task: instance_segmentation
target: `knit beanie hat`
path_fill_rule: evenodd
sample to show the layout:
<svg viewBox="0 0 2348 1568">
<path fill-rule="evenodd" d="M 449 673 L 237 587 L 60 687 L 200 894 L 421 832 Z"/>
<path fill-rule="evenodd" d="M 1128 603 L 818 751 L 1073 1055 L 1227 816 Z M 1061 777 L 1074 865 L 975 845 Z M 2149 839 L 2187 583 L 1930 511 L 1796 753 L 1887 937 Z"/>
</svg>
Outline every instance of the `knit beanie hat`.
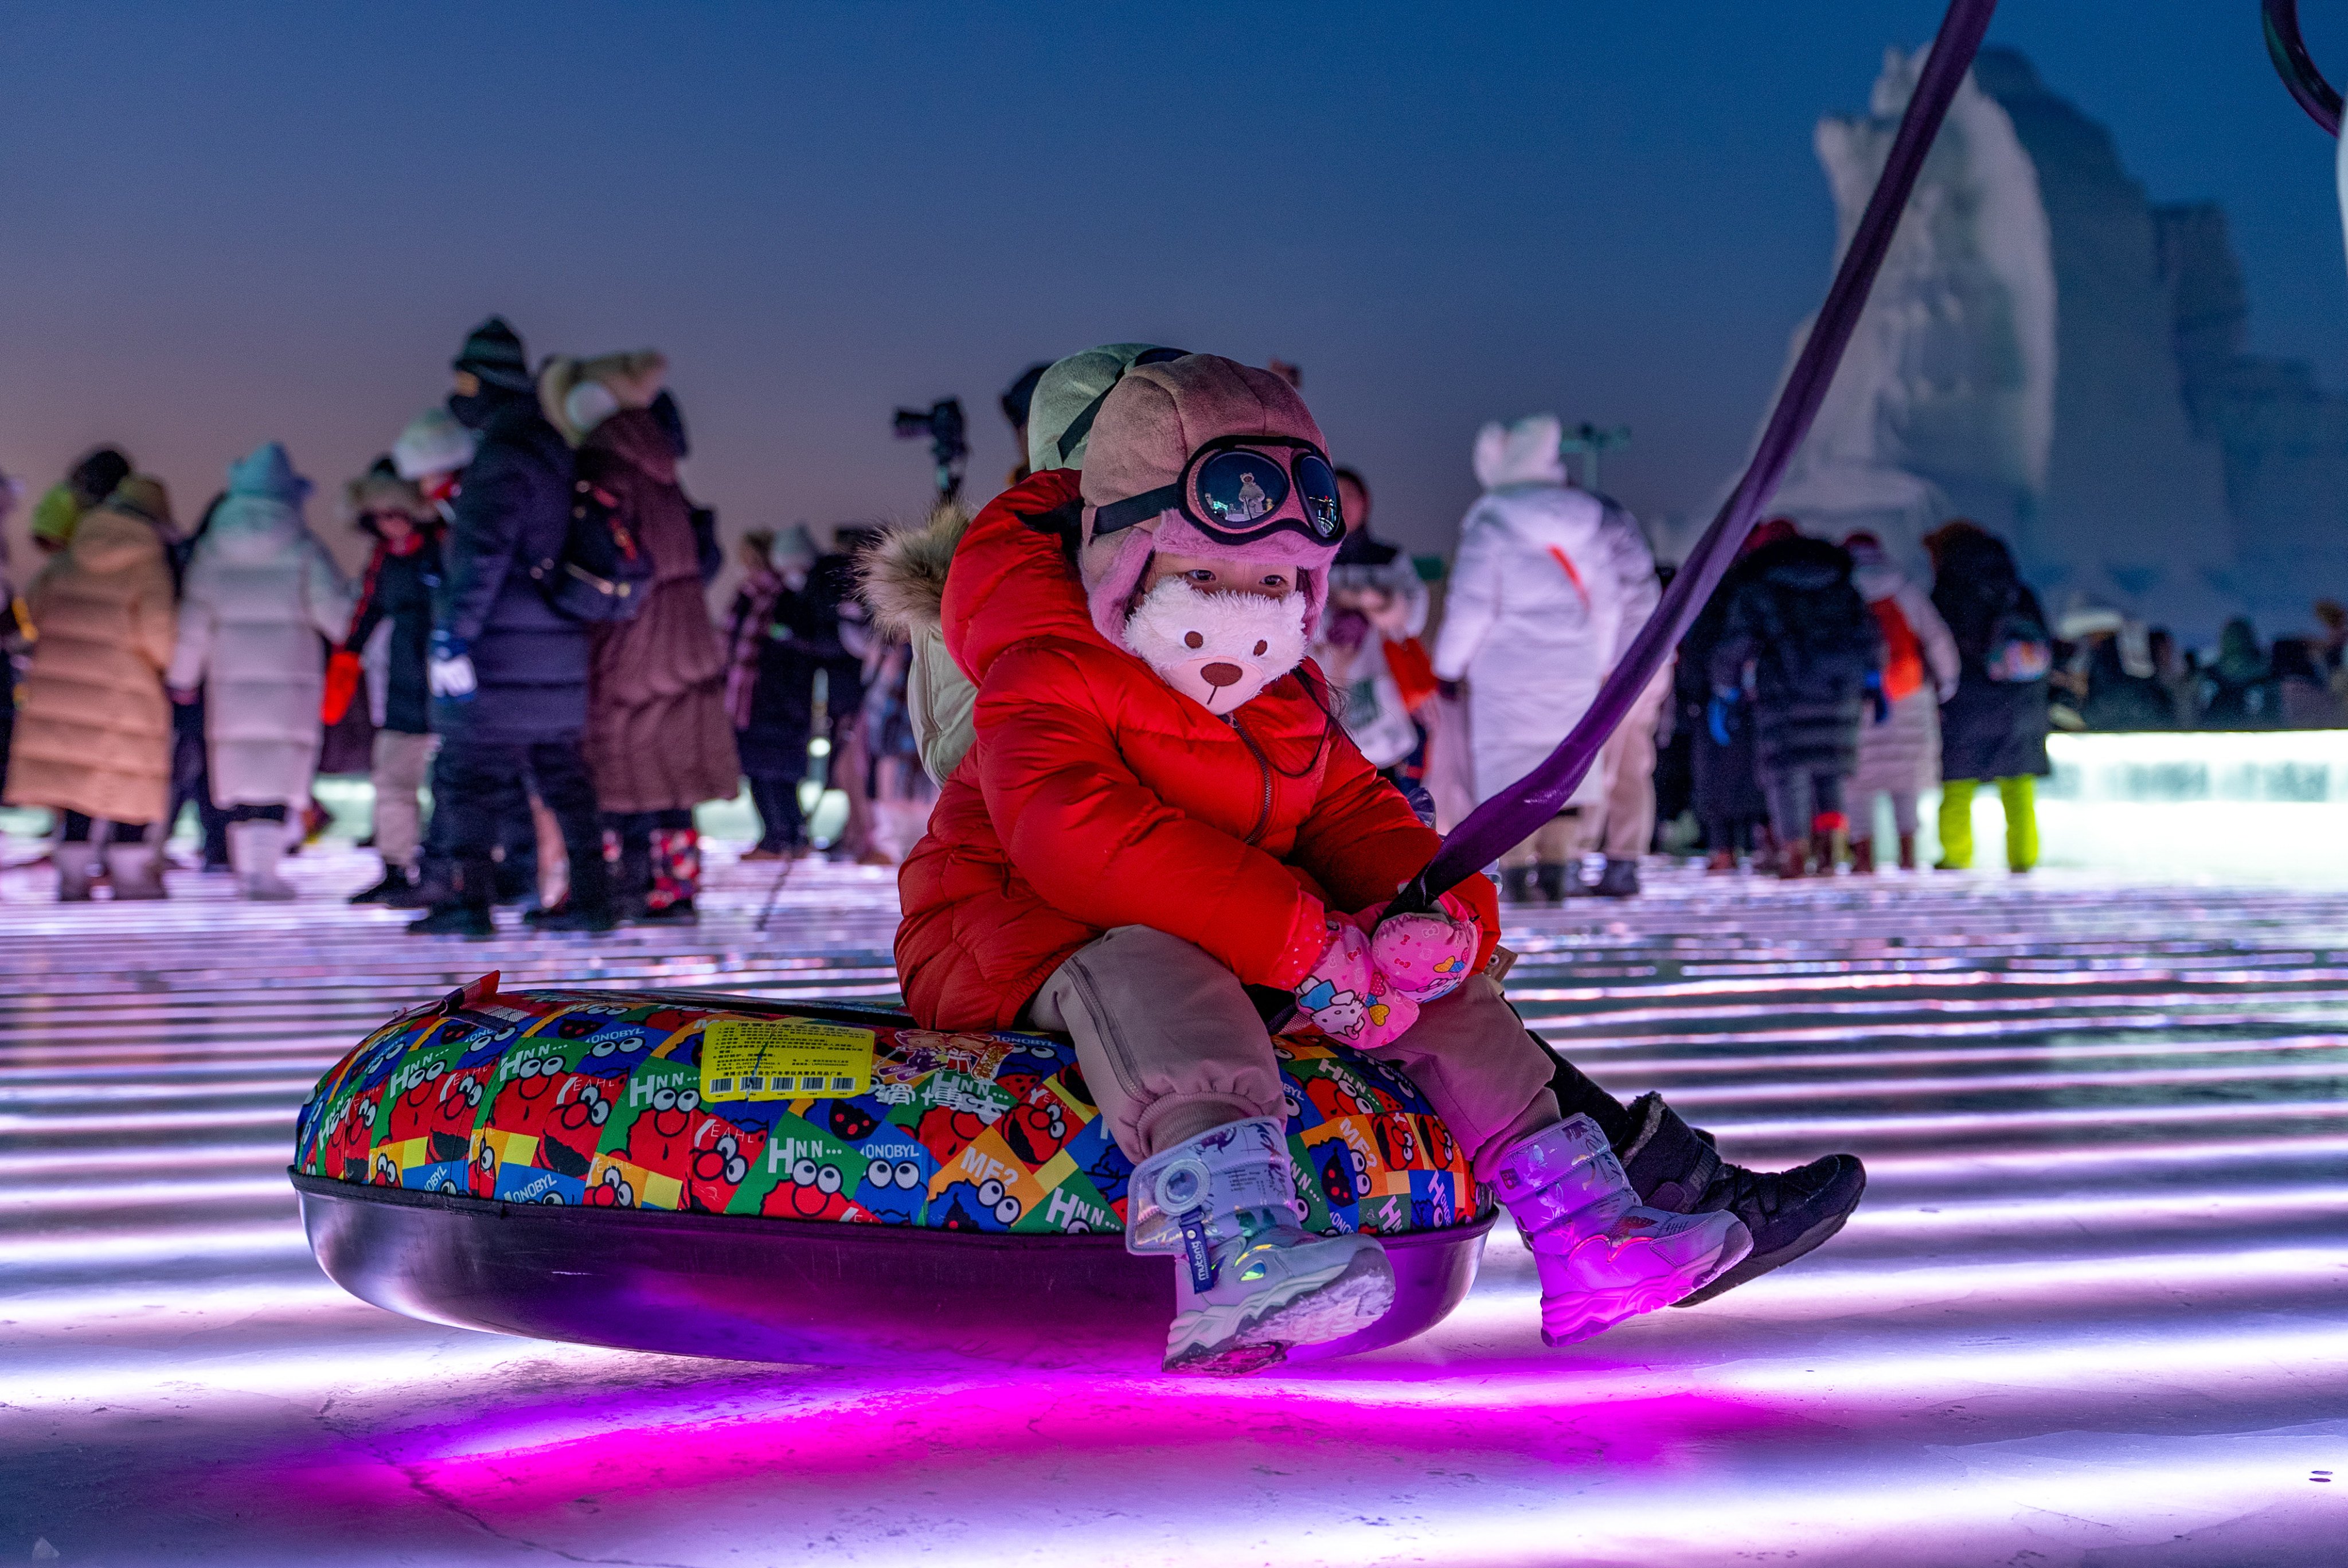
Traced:
<svg viewBox="0 0 2348 1568">
<path fill-rule="evenodd" d="M 1474 468 L 1478 483 L 1487 490 L 1519 485 L 1563 485 L 1568 479 L 1561 450 L 1562 423 L 1553 413 L 1527 417 L 1508 425 L 1488 422 L 1478 431 L 1474 450 Z"/>
<path fill-rule="evenodd" d="M 435 406 L 423 411 L 407 426 L 394 444 L 391 455 L 399 478 L 417 481 L 432 475 L 460 471 L 470 463 L 479 445 L 479 436 L 460 424 L 444 407 Z"/>
<path fill-rule="evenodd" d="M 1185 357 L 1184 351 L 1142 344 L 1122 343 L 1100 346 L 1063 358 L 1045 369 L 1033 390 L 1026 419 L 1030 471 L 1082 467 L 1090 431 L 1106 394 L 1136 365 L 1161 363 Z"/>
<path fill-rule="evenodd" d="M 520 337 L 502 317 L 492 315 L 473 329 L 452 365 L 453 369 L 472 374 L 486 386 L 528 394 L 533 387 Z"/>
<path fill-rule="evenodd" d="M 1268 435 L 1302 439 L 1326 452 L 1322 431 L 1297 393 L 1278 375 L 1216 356 L 1193 354 L 1160 363 L 1137 364 L 1109 389 L 1091 427 L 1080 488 L 1084 505 L 1078 568 L 1097 629 L 1118 646 L 1128 607 L 1151 555 L 1156 552 L 1294 567 L 1306 601 L 1303 634 L 1310 639 L 1326 602 L 1328 567 L 1337 543 L 1320 544 L 1296 531 L 1282 531 L 1242 544 L 1217 540 L 1173 509 L 1103 538 L 1094 536 L 1098 508 L 1176 483 L 1198 448 L 1222 436 Z"/>
<path fill-rule="evenodd" d="M 312 482 L 295 473 L 283 443 L 272 440 L 263 444 L 250 455 L 228 467 L 229 492 L 232 495 L 256 496 L 278 501 L 290 507 L 298 507 L 311 491 Z"/>
<path fill-rule="evenodd" d="M 93 507 L 106 500 L 132 471 L 132 465 L 119 450 L 111 447 L 98 447 L 80 459 L 69 472 L 66 482 L 85 507 Z"/>
</svg>

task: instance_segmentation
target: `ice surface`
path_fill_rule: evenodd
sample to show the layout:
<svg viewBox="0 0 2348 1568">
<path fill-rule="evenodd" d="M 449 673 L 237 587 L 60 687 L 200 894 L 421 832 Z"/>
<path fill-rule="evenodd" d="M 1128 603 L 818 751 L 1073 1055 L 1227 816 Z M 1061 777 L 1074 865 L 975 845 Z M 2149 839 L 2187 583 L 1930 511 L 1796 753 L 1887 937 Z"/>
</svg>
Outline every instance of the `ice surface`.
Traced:
<svg viewBox="0 0 2348 1568">
<path fill-rule="evenodd" d="M 1518 917 L 1511 990 L 1529 1020 L 1616 1091 L 1672 1094 L 1738 1159 L 1781 1163 L 1849 1146 L 1870 1161 L 1870 1200 L 1843 1236 L 1803 1264 L 1694 1310 L 1660 1312 L 1565 1353 L 1540 1346 L 1529 1258 L 1503 1234 L 1460 1313 L 1422 1342 L 1354 1361 L 1215 1385 L 973 1365 L 954 1377 L 694 1361 L 505 1338 L 402 1319 L 343 1295 L 309 1262 L 283 1178 L 294 1109 L 314 1075 L 391 1009 L 498 966 L 518 985 L 556 979 L 885 995 L 894 882 L 883 872 L 800 866 L 766 937 L 750 927 L 773 875 L 714 848 L 705 925 L 607 938 L 426 942 L 398 935 L 398 915 L 339 903 L 374 868 L 350 851 L 307 851 L 290 865 L 300 903 L 244 905 L 217 879 L 174 873 L 170 904 L 55 906 L 44 870 L 0 872 L 0 1556 L 26 1561 L 44 1539 L 67 1564 L 897 1563 L 1015 1564 L 1741 1563 L 2314 1568 L 2348 1539 L 2348 1057 L 2336 1021 L 2348 985 L 2348 893 L 2199 889 L 2076 874 L 1935 876 L 1792 885 L 1653 871 L 1651 897 Z"/>
</svg>

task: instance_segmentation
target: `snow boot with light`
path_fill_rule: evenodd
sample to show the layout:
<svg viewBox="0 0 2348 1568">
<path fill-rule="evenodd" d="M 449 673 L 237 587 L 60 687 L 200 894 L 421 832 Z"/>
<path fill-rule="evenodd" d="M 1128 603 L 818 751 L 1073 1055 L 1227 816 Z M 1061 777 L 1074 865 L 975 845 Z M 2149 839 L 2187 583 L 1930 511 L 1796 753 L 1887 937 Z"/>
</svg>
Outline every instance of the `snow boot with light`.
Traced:
<svg viewBox="0 0 2348 1568">
<path fill-rule="evenodd" d="M 229 828 L 231 857 L 243 896 L 254 901 L 281 902 L 294 900 L 296 892 L 278 875 L 278 864 L 285 851 L 289 829 L 288 823 L 265 820 L 233 821 Z"/>
<path fill-rule="evenodd" d="M 98 848 L 85 841 L 58 843 L 52 851 L 51 859 L 58 876 L 57 898 L 59 902 L 87 902 L 92 899 L 91 886 L 98 861 Z"/>
<path fill-rule="evenodd" d="M 1609 855 L 1601 875 L 1592 891 L 1599 896 L 1622 898 L 1638 896 L 1642 891 L 1639 864 L 1636 859 L 1619 859 Z"/>
<path fill-rule="evenodd" d="M 1542 1288 L 1543 1342 L 1556 1347 L 1583 1340 L 1629 1318 L 1682 1300 L 1743 1260 L 1752 1244 L 1742 1220 L 1728 1212 L 1682 1214 L 1643 1205 L 1596 1120 L 1579 1113 L 1519 1141 L 1501 1155 L 1495 1185 L 1534 1256 Z"/>
<path fill-rule="evenodd" d="M 1835 1154 L 1784 1172 L 1756 1172 L 1723 1161 L 1705 1133 L 1691 1128 L 1655 1094 L 1648 1094 L 1629 1107 L 1636 1131 L 1620 1158 L 1640 1200 L 1653 1208 L 1676 1213 L 1733 1212 L 1753 1237 L 1750 1253 L 1676 1305 L 1697 1304 L 1799 1258 L 1837 1233 L 1862 1199 L 1866 1182 L 1864 1164 L 1852 1153 Z"/>
<path fill-rule="evenodd" d="M 1128 1251 L 1138 1255 L 1170 1254 L 1177 1256 L 1177 1303 L 1163 1367 L 1169 1371 L 1243 1376 L 1282 1361 L 1291 1346 L 1339 1339 L 1376 1323 L 1393 1305 L 1395 1282 L 1383 1246 L 1375 1237 L 1354 1233 L 1323 1237 L 1303 1231 L 1283 1122 L 1264 1117 L 1220 1125 L 1148 1158 L 1134 1172 L 1128 1191 Z"/>
<path fill-rule="evenodd" d="M 1532 903 L 1536 897 L 1533 884 L 1534 868 L 1521 865 L 1503 867 L 1500 889 L 1500 903 L 1522 904 Z"/>
<path fill-rule="evenodd" d="M 701 876 L 701 857 L 697 830 L 689 827 L 682 829 L 655 829 L 651 835 L 651 891 L 643 912 L 634 918 L 646 924 L 689 925 L 698 923 L 695 900 Z"/>
<path fill-rule="evenodd" d="M 161 877 L 158 853 L 143 842 L 109 843 L 104 851 L 108 880 L 116 901 L 159 900 L 168 897 Z"/>
</svg>

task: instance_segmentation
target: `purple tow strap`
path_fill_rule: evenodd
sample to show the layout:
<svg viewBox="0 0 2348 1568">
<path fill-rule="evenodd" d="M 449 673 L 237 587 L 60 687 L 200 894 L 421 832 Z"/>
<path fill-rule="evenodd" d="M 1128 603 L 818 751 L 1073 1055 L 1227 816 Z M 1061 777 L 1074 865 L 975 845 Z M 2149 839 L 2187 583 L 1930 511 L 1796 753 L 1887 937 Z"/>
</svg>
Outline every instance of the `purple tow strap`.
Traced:
<svg viewBox="0 0 2348 1568">
<path fill-rule="evenodd" d="M 1802 352 L 1781 393 L 1746 472 L 1581 720 L 1552 754 L 1525 778 L 1483 802 L 1447 836 L 1430 862 L 1394 902 L 1395 911 L 1431 908 L 1437 897 L 1471 877 L 1532 834 L 1568 801 L 1648 682 L 1670 655 L 1728 569 L 1816 415 L 1858 321 L 1932 140 L 1986 31 L 1996 0 L 1952 0 L 1880 176 Z"/>
</svg>

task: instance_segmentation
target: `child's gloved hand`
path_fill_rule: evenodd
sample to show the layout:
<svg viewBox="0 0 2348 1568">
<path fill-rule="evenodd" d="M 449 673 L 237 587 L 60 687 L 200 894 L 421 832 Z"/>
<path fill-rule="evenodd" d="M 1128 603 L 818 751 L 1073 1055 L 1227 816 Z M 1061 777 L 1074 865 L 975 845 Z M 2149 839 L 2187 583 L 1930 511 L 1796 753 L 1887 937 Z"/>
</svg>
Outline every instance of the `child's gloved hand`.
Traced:
<svg viewBox="0 0 2348 1568">
<path fill-rule="evenodd" d="M 1330 944 L 1294 992 L 1299 1012 L 1324 1034 L 1355 1047 L 1373 1048 L 1391 1043 L 1417 1021 L 1417 1005 L 1395 988 L 1371 960 L 1371 938 L 1348 918 L 1332 914 L 1328 923 Z"/>
<path fill-rule="evenodd" d="M 1370 955 L 1374 968 L 1388 979 L 1398 995 L 1421 1005 L 1450 994 L 1473 973 L 1475 958 L 1481 943 L 1481 931 L 1467 903 L 1453 894 L 1444 894 L 1433 913 L 1385 915 L 1386 903 L 1370 906 L 1353 917 L 1359 925 L 1371 931 Z"/>
</svg>

